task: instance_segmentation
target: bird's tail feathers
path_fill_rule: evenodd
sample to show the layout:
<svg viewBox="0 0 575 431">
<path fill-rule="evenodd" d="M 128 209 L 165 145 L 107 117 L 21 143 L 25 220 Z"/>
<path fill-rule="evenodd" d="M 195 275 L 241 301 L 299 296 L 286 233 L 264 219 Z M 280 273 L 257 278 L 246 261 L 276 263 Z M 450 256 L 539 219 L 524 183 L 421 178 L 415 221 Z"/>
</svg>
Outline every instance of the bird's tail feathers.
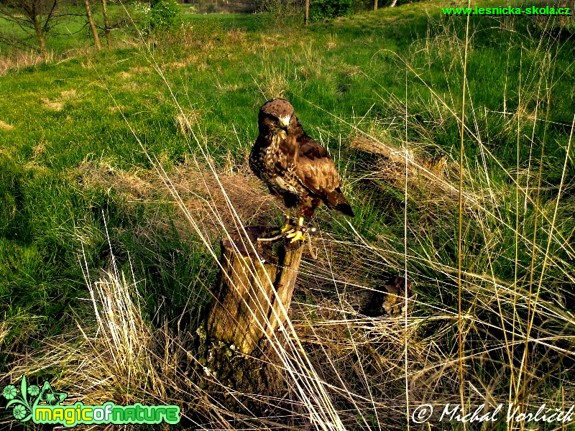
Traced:
<svg viewBox="0 0 575 431">
<path fill-rule="evenodd" d="M 354 217 L 354 214 L 350 204 L 344 196 L 339 187 L 332 192 L 327 194 L 326 204 L 330 207 L 342 213 L 347 216 Z"/>
</svg>

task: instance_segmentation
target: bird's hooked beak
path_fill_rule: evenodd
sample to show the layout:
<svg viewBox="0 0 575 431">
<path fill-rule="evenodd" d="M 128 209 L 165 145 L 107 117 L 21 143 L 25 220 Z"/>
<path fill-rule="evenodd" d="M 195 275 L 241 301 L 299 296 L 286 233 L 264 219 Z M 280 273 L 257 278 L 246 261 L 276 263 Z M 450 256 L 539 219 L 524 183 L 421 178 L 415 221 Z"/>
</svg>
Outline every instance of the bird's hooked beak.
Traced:
<svg viewBox="0 0 575 431">
<path fill-rule="evenodd" d="M 290 122 L 291 116 L 287 116 L 283 117 L 280 117 L 279 120 L 280 127 L 283 129 L 287 129 L 287 126 L 288 128 Z"/>
</svg>

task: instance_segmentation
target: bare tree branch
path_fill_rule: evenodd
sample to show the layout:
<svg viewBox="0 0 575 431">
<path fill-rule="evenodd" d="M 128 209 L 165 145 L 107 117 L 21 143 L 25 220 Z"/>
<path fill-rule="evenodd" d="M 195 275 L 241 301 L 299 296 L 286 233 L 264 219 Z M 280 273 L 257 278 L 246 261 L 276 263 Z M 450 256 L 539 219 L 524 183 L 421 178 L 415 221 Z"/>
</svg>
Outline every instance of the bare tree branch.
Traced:
<svg viewBox="0 0 575 431">
<path fill-rule="evenodd" d="M 62 0 L 5 0 L 0 3 L 0 15 L 19 26 L 23 31 L 27 33 L 32 31 L 35 35 L 41 52 L 46 60 L 48 56 L 46 44 L 46 35 L 49 31 L 56 16 L 56 12 L 58 5 Z"/>
</svg>

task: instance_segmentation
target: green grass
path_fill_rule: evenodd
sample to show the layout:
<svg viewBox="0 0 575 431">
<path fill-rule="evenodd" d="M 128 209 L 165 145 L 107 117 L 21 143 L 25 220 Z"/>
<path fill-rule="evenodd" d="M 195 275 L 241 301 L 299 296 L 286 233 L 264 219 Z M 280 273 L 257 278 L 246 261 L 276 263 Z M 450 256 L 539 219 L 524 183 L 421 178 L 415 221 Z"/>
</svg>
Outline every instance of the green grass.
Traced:
<svg viewBox="0 0 575 431">
<path fill-rule="evenodd" d="M 206 150 L 220 173 L 244 177 L 246 157 L 257 134 L 257 109 L 266 99 L 281 95 L 291 100 L 307 132 L 329 147 L 345 177 L 345 189 L 357 214 L 352 228 L 323 210 L 317 219 L 325 234 L 318 241 L 333 251 L 333 262 L 325 257 L 303 269 L 301 294 L 313 297 L 308 308 L 298 303 L 299 319 L 318 318 L 313 306 L 346 310 L 339 295 L 349 283 L 367 288 L 379 285 L 388 274 L 401 274 L 404 262 L 404 210 L 408 220 L 408 270 L 419 294 L 415 312 L 418 328 L 411 358 L 427 345 L 432 371 L 444 356 L 456 361 L 457 318 L 457 200 L 441 187 L 457 186 L 463 78 L 468 82 L 465 121 L 464 186 L 467 200 L 463 225 L 463 294 L 469 382 L 479 389 L 498 379 L 502 382 L 491 389 L 493 396 L 506 396 L 523 347 L 503 340 L 526 333 L 534 301 L 540 303 L 532 336 L 553 346 L 546 351 L 537 343 L 529 344 L 532 375 L 550 373 L 563 378 L 573 367 L 560 349 L 572 350 L 573 221 L 573 144 L 567 154 L 575 106 L 572 26 L 550 20 L 474 17 L 470 21 L 469 58 L 464 74 L 465 18 L 444 16 L 432 1 L 344 18 L 303 28 L 280 24 L 268 15 L 185 15 L 183 29 L 139 41 L 131 29 L 114 38 L 117 48 L 69 57 L 46 64 L 10 70 L 0 78 L 0 286 L 0 314 L 7 327 L 0 326 L 0 371 L 8 373 L 23 354 L 42 349 L 41 339 L 74 332 L 77 317 L 91 320 L 82 261 L 94 279 L 117 263 L 121 271 L 134 274 L 145 320 L 158 329 L 167 321 L 173 330 L 182 314 L 194 322 L 209 299 L 207 292 L 217 273 L 211 257 L 157 177 L 148 155 L 155 157 L 175 180 L 181 193 L 193 202 L 201 192 L 179 172 L 207 171 Z M 433 170 L 443 155 L 448 165 L 435 180 L 423 177 L 410 180 L 407 197 L 403 190 L 401 157 L 391 161 L 350 148 L 353 141 L 367 135 L 374 146 L 409 147 L 415 160 Z M 78 33 L 82 20 L 74 19 L 66 26 L 74 38 L 59 30 L 47 44 L 60 54 L 89 45 L 88 31 Z M 442 379 L 449 380 L 444 397 L 453 381 L 418 369 L 422 390 L 441 398 L 434 385 Z M 403 389 L 374 383 L 372 392 L 391 399 Z M 540 392 L 556 395 L 563 388 L 551 378 Z M 370 363 L 373 354 L 354 344 L 357 356 Z M 190 139 L 183 119 L 188 119 L 199 140 Z M 345 368 L 350 359 L 337 349 L 333 353 Z M 309 353 L 321 365 L 326 359 L 312 346 Z M 349 399 L 334 393 L 334 399 L 349 408 Z M 222 233 L 208 232 L 215 247 Z M 573 402 L 573 388 L 567 387 L 566 399 Z M 545 369 L 550 360 L 558 369 Z M 332 378 L 329 367 L 320 370 Z"/>
</svg>

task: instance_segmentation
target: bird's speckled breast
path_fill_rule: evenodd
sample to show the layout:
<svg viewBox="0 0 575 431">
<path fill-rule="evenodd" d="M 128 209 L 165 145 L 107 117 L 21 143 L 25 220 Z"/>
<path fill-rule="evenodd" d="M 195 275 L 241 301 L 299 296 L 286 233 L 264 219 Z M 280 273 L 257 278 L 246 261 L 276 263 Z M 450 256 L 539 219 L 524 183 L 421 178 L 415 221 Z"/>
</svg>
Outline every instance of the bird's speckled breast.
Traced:
<svg viewBox="0 0 575 431">
<path fill-rule="evenodd" d="M 286 139 L 286 132 L 282 130 L 280 133 L 272 136 L 270 145 L 262 149 L 261 155 L 263 164 L 265 167 L 264 172 L 265 180 L 272 189 L 281 194 L 288 193 L 295 195 L 300 195 L 303 189 L 295 173 L 294 161 L 289 159 L 289 155 L 282 151 L 281 146 L 282 141 Z"/>
</svg>

